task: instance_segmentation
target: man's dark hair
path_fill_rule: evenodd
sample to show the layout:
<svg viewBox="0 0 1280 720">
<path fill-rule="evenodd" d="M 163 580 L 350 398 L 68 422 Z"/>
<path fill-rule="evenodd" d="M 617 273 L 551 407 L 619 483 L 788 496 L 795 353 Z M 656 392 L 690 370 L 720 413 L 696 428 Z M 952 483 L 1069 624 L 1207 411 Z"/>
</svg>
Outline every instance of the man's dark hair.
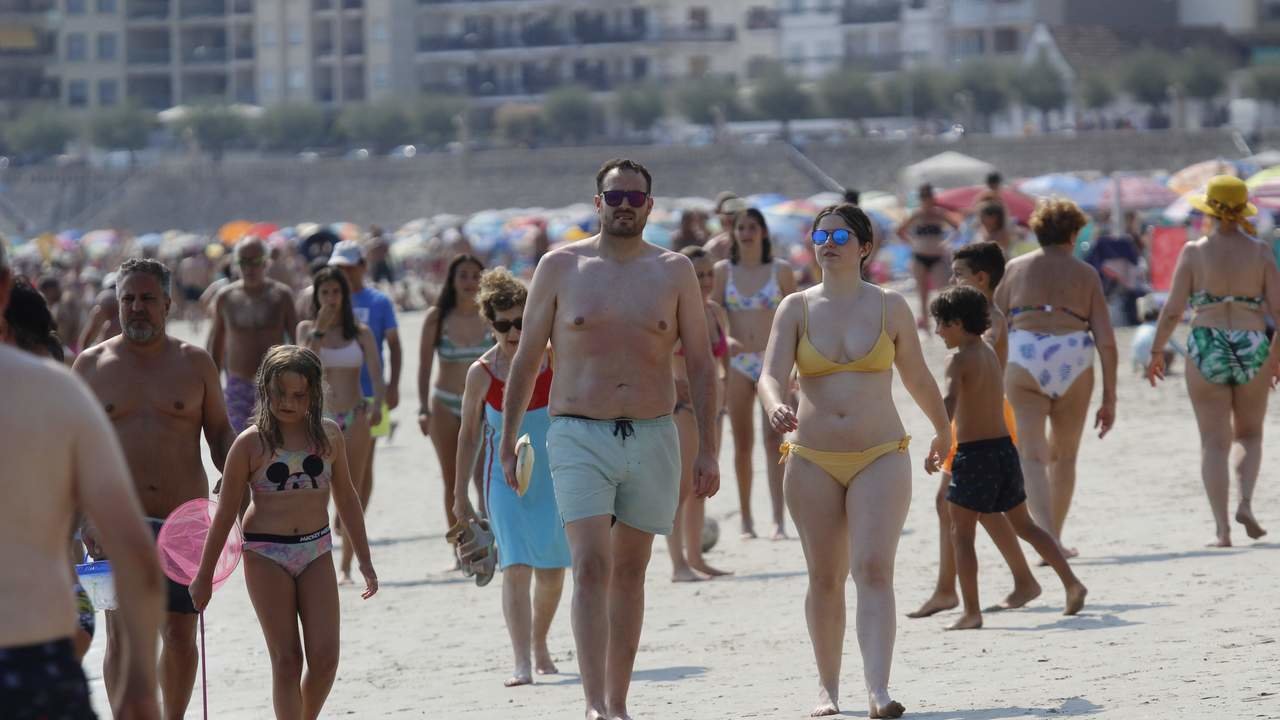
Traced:
<svg viewBox="0 0 1280 720">
<path fill-rule="evenodd" d="M 597 195 L 603 191 L 603 181 L 608 174 L 615 170 L 637 172 L 645 178 L 647 187 L 646 192 L 652 195 L 652 178 L 650 173 L 643 165 L 636 161 L 623 158 L 616 158 L 608 161 L 602 165 L 596 176 Z"/>
<path fill-rule="evenodd" d="M 986 182 L 987 186 L 993 189 L 1002 183 L 1002 175 L 998 172 L 991 172 L 986 177 Z"/>
<path fill-rule="evenodd" d="M 989 290 L 994 291 L 1002 279 L 1005 271 L 1006 260 L 1003 252 L 997 243 L 988 241 L 970 244 L 961 248 L 954 253 L 953 259 L 964 263 L 972 273 L 984 272 L 988 275 Z"/>
<path fill-rule="evenodd" d="M 858 206 L 860 199 L 860 191 L 850 188 L 843 191 L 844 202 L 851 205 Z"/>
<path fill-rule="evenodd" d="M 117 289 L 123 286 L 125 279 L 130 275 L 136 273 L 148 274 L 159 280 L 165 297 L 169 298 L 171 294 L 171 271 L 162 263 L 156 260 L 147 258 L 130 258 L 122 263 L 117 271 Z"/>
<path fill-rule="evenodd" d="M 955 285 L 942 290 L 930 305 L 930 313 L 939 325 L 959 321 L 966 332 L 975 335 L 980 335 L 988 329 L 991 323 L 988 314 L 988 303 L 984 294 L 971 287 Z"/>
<path fill-rule="evenodd" d="M 935 193 L 933 185 L 927 182 L 920 185 L 918 189 L 918 197 L 922 199 L 927 198 L 932 198 Z"/>
</svg>

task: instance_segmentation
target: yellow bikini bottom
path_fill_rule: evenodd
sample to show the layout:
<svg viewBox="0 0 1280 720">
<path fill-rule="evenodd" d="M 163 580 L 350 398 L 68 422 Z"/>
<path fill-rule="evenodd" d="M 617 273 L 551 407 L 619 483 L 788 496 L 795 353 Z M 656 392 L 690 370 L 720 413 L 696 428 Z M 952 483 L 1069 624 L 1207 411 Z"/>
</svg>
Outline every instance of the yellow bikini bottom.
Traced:
<svg viewBox="0 0 1280 720">
<path fill-rule="evenodd" d="M 821 468 L 846 489 L 861 471 L 881 457 L 892 452 L 906 452 L 911 439 L 908 435 L 900 440 L 888 442 L 862 451 L 850 452 L 821 451 L 808 448 L 789 442 L 784 442 L 780 447 L 780 464 L 784 463 L 788 455 L 794 454 L 805 459 Z"/>
</svg>

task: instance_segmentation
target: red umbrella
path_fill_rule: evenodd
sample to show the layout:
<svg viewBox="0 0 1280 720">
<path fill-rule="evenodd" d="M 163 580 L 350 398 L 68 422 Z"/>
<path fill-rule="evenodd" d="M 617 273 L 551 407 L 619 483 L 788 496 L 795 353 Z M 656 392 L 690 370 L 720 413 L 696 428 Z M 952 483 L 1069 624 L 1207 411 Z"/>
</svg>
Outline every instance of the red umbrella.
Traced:
<svg viewBox="0 0 1280 720">
<path fill-rule="evenodd" d="M 1178 196 L 1165 185 L 1151 178 L 1139 176 L 1120 176 L 1107 181 L 1098 204 L 1100 208 L 1108 209 L 1112 207 L 1115 193 L 1119 191 L 1120 207 L 1124 210 L 1142 210 L 1167 206 L 1177 200 Z"/>
<path fill-rule="evenodd" d="M 940 192 L 935 195 L 935 199 L 938 205 L 947 209 L 958 211 L 967 211 L 973 207 L 975 201 L 981 193 L 988 191 L 988 187 L 979 185 L 952 189 Z M 999 197 L 1007 213 L 1021 223 L 1027 223 L 1035 207 L 1035 199 L 1027 195 L 1012 189 L 1002 188 L 999 192 Z"/>
</svg>

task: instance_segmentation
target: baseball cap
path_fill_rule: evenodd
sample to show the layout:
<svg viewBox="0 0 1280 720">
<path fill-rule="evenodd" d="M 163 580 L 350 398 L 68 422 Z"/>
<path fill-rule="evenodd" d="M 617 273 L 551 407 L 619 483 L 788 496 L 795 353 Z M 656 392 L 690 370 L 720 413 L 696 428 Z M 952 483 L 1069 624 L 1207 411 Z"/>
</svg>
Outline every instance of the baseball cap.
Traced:
<svg viewBox="0 0 1280 720">
<path fill-rule="evenodd" d="M 363 263 L 364 259 L 363 249 L 357 241 L 349 240 L 338 242 L 334 247 L 330 258 L 327 265 L 334 266 L 355 266 Z"/>
</svg>

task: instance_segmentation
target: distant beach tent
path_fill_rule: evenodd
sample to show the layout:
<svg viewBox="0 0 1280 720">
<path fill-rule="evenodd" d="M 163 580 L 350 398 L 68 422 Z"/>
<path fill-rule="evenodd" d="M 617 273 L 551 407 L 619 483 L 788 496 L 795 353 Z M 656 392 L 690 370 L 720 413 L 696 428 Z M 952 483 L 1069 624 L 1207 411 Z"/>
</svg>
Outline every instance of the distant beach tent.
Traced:
<svg viewBox="0 0 1280 720">
<path fill-rule="evenodd" d="M 911 192 L 920 185 L 927 182 L 932 184 L 938 189 L 952 188 L 983 184 L 988 174 L 997 170 L 993 164 L 953 151 L 947 151 L 926 159 L 903 169 L 900 174 L 900 182 L 905 191 Z"/>
</svg>

